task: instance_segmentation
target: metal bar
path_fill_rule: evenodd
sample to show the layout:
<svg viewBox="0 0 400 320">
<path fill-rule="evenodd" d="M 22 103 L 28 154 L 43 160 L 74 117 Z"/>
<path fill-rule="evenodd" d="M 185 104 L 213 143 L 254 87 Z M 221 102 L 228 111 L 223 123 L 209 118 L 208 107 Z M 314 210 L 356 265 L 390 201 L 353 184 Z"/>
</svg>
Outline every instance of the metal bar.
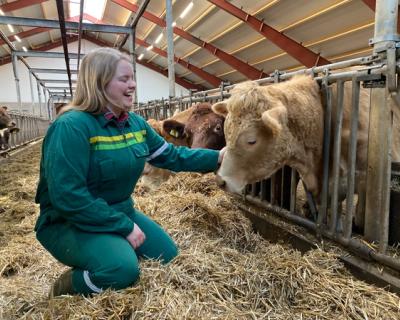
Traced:
<svg viewBox="0 0 400 320">
<path fill-rule="evenodd" d="M 169 90 L 169 95 L 170 99 L 175 97 L 175 75 L 174 58 L 174 54 L 173 31 L 173 27 L 172 25 L 173 21 L 172 4 L 172 0 L 166 0 L 166 19 L 167 41 L 167 48 L 168 56 L 167 54 L 168 68 Z"/>
<path fill-rule="evenodd" d="M 69 83 L 69 81 L 68 80 L 56 79 L 41 79 L 41 82 L 42 84 L 47 83 Z M 77 80 L 74 79 L 70 80 L 74 83 L 76 83 Z"/>
<path fill-rule="evenodd" d="M 375 13 L 375 18 L 374 37 L 369 43 L 374 45 L 374 53 L 378 53 L 386 50 L 389 43 L 393 41 L 399 41 L 399 36 L 397 33 L 398 5 L 398 0 L 381 0 L 376 2 Z"/>
<path fill-rule="evenodd" d="M 130 54 L 132 58 L 133 78 L 137 87 L 137 77 L 136 56 L 137 58 L 135 44 L 136 32 L 136 28 L 133 28 L 131 31 L 131 40 L 129 43 Z M 138 98 L 137 93 L 138 91 L 136 86 L 136 88 L 134 92 L 134 99 L 133 103 L 137 103 L 138 102 Z"/>
<path fill-rule="evenodd" d="M 221 86 L 220 85 L 222 81 L 223 83 L 223 80 L 216 76 L 207 72 L 200 68 L 176 56 L 174 56 L 174 61 L 178 63 L 190 71 L 202 78 L 215 87 Z M 165 51 L 158 48 L 153 45 L 152 49 L 151 50 L 156 53 L 163 57 L 168 58 L 168 53 Z M 150 47 L 150 44 L 143 40 L 138 38 L 136 38 L 136 43 L 142 46 L 147 48 Z"/>
<path fill-rule="evenodd" d="M 13 51 L 12 54 L 12 62 L 13 70 L 15 81 L 17 94 L 17 98 L 19 110 L 20 113 L 22 113 L 22 108 L 21 93 L 19 80 L 17 66 L 17 58 Z"/>
<path fill-rule="evenodd" d="M 320 230 L 320 234 L 327 238 L 335 241 L 347 248 L 352 252 L 361 257 L 367 260 L 371 260 L 371 259 L 386 265 L 394 269 L 395 270 L 400 271 L 400 259 L 381 254 L 376 252 L 363 242 L 360 240 L 355 238 L 347 239 L 337 234 L 331 234 L 328 230 L 322 229 Z M 260 199 L 252 197 L 249 195 L 245 195 L 245 199 L 252 203 L 267 209 L 271 212 L 297 224 L 307 228 L 313 231 L 313 232 L 317 232 L 316 224 L 309 220 L 305 218 L 299 216 L 293 215 L 286 211 L 271 205 L 267 202 L 261 201 Z M 239 207 L 243 207 L 240 204 Z"/>
<path fill-rule="evenodd" d="M 62 52 L 57 52 L 37 51 L 15 51 L 15 55 L 21 57 L 34 57 L 53 58 L 64 58 L 64 53 Z M 69 58 L 72 59 L 78 59 L 79 55 L 76 53 L 69 53 Z"/>
<path fill-rule="evenodd" d="M 367 65 L 365 69 L 340 72 L 329 74 L 328 79 L 329 82 L 333 82 L 337 80 L 351 80 L 354 75 L 363 75 L 367 76 L 371 74 L 380 74 L 385 72 L 387 68 L 385 65 L 369 66 L 370 63 L 374 61 L 382 61 L 374 56 L 367 56 L 365 57 L 357 58 L 328 65 L 316 67 L 290 72 L 280 74 L 280 80 L 286 80 L 296 75 L 303 74 L 318 74 L 326 69 L 331 70 L 342 69 L 358 65 Z M 183 97 L 185 102 L 191 99 L 193 102 L 200 101 L 204 101 L 204 93 L 209 95 L 206 100 L 211 100 L 216 98 L 210 95 L 220 95 L 220 89 L 218 88 L 208 90 L 192 93 L 192 96 L 188 95 Z M 274 82 L 274 76 L 271 76 L 261 79 L 254 81 L 261 85 Z M 225 86 L 224 98 L 229 98 L 230 96 L 229 92 L 235 85 Z M 323 77 L 315 77 L 315 80 L 321 80 Z M 396 65 L 400 68 L 400 63 Z"/>
<path fill-rule="evenodd" d="M 54 87 L 48 86 L 43 87 L 48 90 L 60 89 L 65 90 L 69 90 L 69 87 L 65 87 L 57 86 Z M 76 87 L 73 87 L 74 90 Z"/>
<path fill-rule="evenodd" d="M 42 117 L 42 104 L 41 95 L 39 83 L 38 81 L 36 82 L 37 86 L 38 95 L 39 105 L 39 117 Z"/>
<path fill-rule="evenodd" d="M 84 0 L 80 0 L 80 11 L 79 20 L 78 37 L 78 57 L 77 66 L 77 70 L 79 70 L 80 62 L 81 43 L 83 29 L 82 31 L 82 25 L 84 6 Z"/>
<path fill-rule="evenodd" d="M 352 221 L 354 208 L 355 173 L 356 167 L 357 144 L 358 124 L 359 114 L 360 84 L 356 77 L 353 77 L 352 84 L 352 99 L 351 122 L 351 128 L 349 144 L 348 150 L 348 165 L 347 184 L 346 207 L 346 222 L 344 232 L 344 238 L 349 240 L 352 232 L 352 230 L 350 221 Z"/>
<path fill-rule="evenodd" d="M 292 168 L 291 173 L 291 183 L 290 190 L 291 188 L 290 195 L 291 193 L 290 200 L 290 212 L 295 215 L 296 205 L 297 188 L 297 184 L 299 180 L 298 178 L 298 174 L 296 170 Z"/>
<path fill-rule="evenodd" d="M 335 119 L 334 131 L 333 144 L 334 142 L 333 149 L 332 176 L 332 186 L 331 195 L 332 193 L 331 202 L 331 222 L 330 231 L 333 232 L 336 230 L 338 215 L 338 199 L 339 181 L 340 165 L 341 143 L 341 137 L 343 121 L 344 83 L 343 81 L 338 81 L 336 89 L 337 98 L 336 109 L 333 115 Z M 346 220 L 345 224 L 348 225 L 348 215 L 346 215 Z M 350 218 L 350 227 L 352 222 L 351 217 Z"/>
<path fill-rule="evenodd" d="M 64 7 L 63 0 L 56 0 L 58 15 L 60 28 L 63 47 L 64 53 L 65 61 L 67 72 L 69 82 L 70 92 L 71 96 L 73 96 L 72 90 L 72 86 L 70 68 L 69 59 L 70 59 L 68 51 L 68 46 L 66 38 L 66 29 L 65 24 Z M 81 23 L 80 25 L 79 23 L 79 27 L 82 27 Z"/>
<path fill-rule="evenodd" d="M 34 111 L 35 108 L 34 107 L 35 103 L 34 98 L 33 83 L 32 82 L 32 73 L 30 70 L 29 74 L 30 88 L 31 93 L 32 107 L 32 114 L 34 115 L 35 112 Z"/>
<path fill-rule="evenodd" d="M 392 110 L 398 106 L 391 104 L 394 103 L 393 99 L 386 99 L 386 112 L 384 121 L 388 124 L 386 127 L 386 135 L 385 133 L 386 139 L 385 143 L 388 157 L 387 155 L 386 161 L 383 162 L 383 171 L 382 194 L 382 206 L 379 245 L 379 253 L 385 253 L 387 248 L 389 235 L 389 222 L 391 179 L 391 169 L 392 157 L 391 153 L 392 139 L 392 127 L 393 125 L 391 109 Z"/>
<path fill-rule="evenodd" d="M 67 70 L 61 69 L 56 69 L 38 68 L 31 68 L 31 71 L 37 73 L 41 73 L 58 74 L 66 74 L 67 72 Z M 77 74 L 77 70 L 70 70 L 71 74 Z"/>
<path fill-rule="evenodd" d="M 317 227 L 319 228 L 326 220 L 327 216 L 329 184 L 329 173 L 330 151 L 330 138 L 331 128 L 332 106 L 332 98 L 331 89 L 328 85 L 328 79 L 327 81 L 328 71 L 326 71 L 326 76 L 322 81 L 322 101 L 324 105 L 324 119 L 323 142 L 323 175 L 322 184 L 321 203 L 317 220 Z"/>
<path fill-rule="evenodd" d="M 176 83 L 187 89 L 205 90 L 203 86 L 194 84 L 188 81 L 187 80 L 176 75 L 175 78 Z M 168 72 L 155 65 L 154 64 L 143 61 L 136 60 L 136 63 L 138 63 L 154 71 L 162 74 L 167 77 L 168 73 Z M 105 41 L 102 41 L 88 35 L 84 34 L 82 38 L 86 39 L 91 42 L 101 46 L 110 46 L 112 47 L 113 45 Z"/>
<path fill-rule="evenodd" d="M 58 20 L 39 19 L 19 17 L 7 16 L 0 16 L 0 24 L 9 24 L 19 26 L 39 27 L 43 27 L 55 29 L 60 29 L 60 25 Z M 117 26 L 101 24 L 82 23 L 82 30 L 85 31 L 107 33 L 126 34 L 130 34 L 132 28 L 123 26 Z M 77 22 L 65 21 L 65 28 L 68 30 L 79 30 L 79 23 Z"/>
<path fill-rule="evenodd" d="M 241 73 L 250 79 L 259 79 L 268 75 L 263 72 L 259 70 L 237 58 L 236 57 L 225 52 L 213 45 L 200 39 L 180 28 L 174 27 L 173 29 L 174 33 L 191 42 L 198 46 L 203 48 L 207 50 L 213 55 L 228 64 L 233 68 Z M 166 21 L 151 13 L 146 10 L 143 14 L 144 18 L 162 27 L 166 27 L 167 25 Z M 112 0 L 112 2 L 116 3 L 125 8 L 133 12 L 138 12 L 138 6 L 129 2 L 125 0 Z"/>
<path fill-rule="evenodd" d="M 328 60 L 315 53 L 309 49 L 268 25 L 262 21 L 230 3 L 224 0 L 207 0 L 219 8 L 231 14 L 242 21 L 246 24 L 254 29 L 297 60 L 307 67 L 311 67 L 317 65 L 323 65 L 331 63 Z"/>
<path fill-rule="evenodd" d="M 131 29 L 134 30 L 135 30 L 140 18 L 141 18 L 148 5 L 150 1 L 151 0 L 144 0 L 140 6 L 131 24 Z M 128 39 L 129 35 L 127 33 L 123 38 L 119 46 L 120 51 L 125 44 Z M 135 37 L 133 37 L 133 41 L 135 41 Z"/>
</svg>

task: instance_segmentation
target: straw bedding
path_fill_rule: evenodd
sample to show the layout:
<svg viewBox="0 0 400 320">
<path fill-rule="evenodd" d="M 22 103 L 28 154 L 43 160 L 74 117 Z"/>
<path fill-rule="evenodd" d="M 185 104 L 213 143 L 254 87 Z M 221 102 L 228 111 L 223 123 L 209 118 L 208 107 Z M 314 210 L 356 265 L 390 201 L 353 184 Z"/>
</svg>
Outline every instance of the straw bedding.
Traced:
<svg viewBox="0 0 400 320">
<path fill-rule="evenodd" d="M 46 297 L 51 283 L 66 268 L 54 260 L 37 242 L 32 229 L 39 210 L 33 201 L 38 175 L 40 144 L 37 144 L 0 164 L 0 319 L 400 319 L 400 297 L 381 289 L 364 283 L 350 276 L 333 251 L 312 250 L 303 255 L 287 246 L 269 243 L 253 231 L 249 222 L 237 208 L 233 199 L 217 188 L 212 179 L 212 175 L 178 174 L 166 183 L 157 191 L 149 191 L 139 184 L 135 196 L 136 206 L 161 224 L 176 241 L 180 249 L 180 256 L 168 265 L 164 266 L 155 261 L 141 261 L 142 277 L 136 286 L 116 292 L 111 290 L 92 297 L 62 297 L 48 301 Z"/>
</svg>

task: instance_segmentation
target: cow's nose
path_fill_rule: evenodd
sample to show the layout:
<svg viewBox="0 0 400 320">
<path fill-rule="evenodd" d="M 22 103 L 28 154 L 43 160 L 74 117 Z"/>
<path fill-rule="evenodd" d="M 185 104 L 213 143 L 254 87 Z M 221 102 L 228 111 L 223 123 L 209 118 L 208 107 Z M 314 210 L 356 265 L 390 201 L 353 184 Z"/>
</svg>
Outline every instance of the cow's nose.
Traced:
<svg viewBox="0 0 400 320">
<path fill-rule="evenodd" d="M 226 184 L 225 180 L 223 180 L 223 179 L 220 175 L 216 175 L 216 180 L 217 184 L 220 188 L 224 188 Z"/>
<path fill-rule="evenodd" d="M 13 127 L 17 126 L 16 125 L 16 122 L 12 121 L 11 122 L 10 126 Z"/>
</svg>

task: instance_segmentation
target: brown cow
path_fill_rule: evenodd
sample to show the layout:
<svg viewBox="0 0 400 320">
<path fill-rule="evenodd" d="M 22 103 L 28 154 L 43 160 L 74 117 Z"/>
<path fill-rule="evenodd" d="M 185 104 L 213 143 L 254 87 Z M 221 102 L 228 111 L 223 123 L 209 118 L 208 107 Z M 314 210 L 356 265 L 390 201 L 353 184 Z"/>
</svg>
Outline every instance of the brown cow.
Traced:
<svg viewBox="0 0 400 320">
<path fill-rule="evenodd" d="M 323 123 L 324 111 L 321 101 L 321 93 L 318 83 L 308 76 L 297 76 L 288 81 L 263 87 L 253 82 L 249 82 L 237 85 L 232 91 L 232 96 L 227 100 L 213 105 L 214 111 L 225 116 L 225 135 L 227 142 L 227 149 L 222 163 L 217 175 L 217 179 L 220 185 L 233 192 L 240 192 L 247 184 L 267 178 L 285 165 L 296 169 L 307 188 L 315 197 L 318 202 L 322 187 L 323 143 Z M 361 181 L 365 176 L 367 156 L 369 110 L 369 91 L 361 88 L 360 97 L 358 130 L 357 141 L 357 180 Z M 340 174 L 340 186 L 339 195 L 342 200 L 346 192 L 347 158 L 350 133 L 351 105 L 351 84 L 346 82 L 344 94 L 344 110 L 341 143 Z M 334 124 L 336 111 L 336 86 L 333 86 L 333 105 L 332 118 Z M 396 137 L 398 130 L 393 130 L 394 137 L 393 141 L 399 141 Z M 393 146 L 393 150 L 398 150 L 399 146 Z"/>
<path fill-rule="evenodd" d="M 213 112 L 209 103 L 200 103 L 165 120 L 159 121 L 150 118 L 148 122 L 158 134 L 162 136 L 167 142 L 180 146 L 185 146 L 193 148 L 204 148 L 220 150 L 225 144 L 225 139 L 223 130 L 224 122 L 224 117 L 218 115 Z M 172 172 L 164 169 L 156 168 L 146 163 L 142 176 L 142 182 L 150 187 L 157 186 L 168 179 Z"/>
<path fill-rule="evenodd" d="M 8 150 L 9 148 L 9 139 L 11 134 L 16 133 L 20 130 L 16 126 L 16 124 L 11 118 L 7 111 L 8 108 L 5 106 L 1 106 L 0 109 L 0 150 Z"/>
</svg>

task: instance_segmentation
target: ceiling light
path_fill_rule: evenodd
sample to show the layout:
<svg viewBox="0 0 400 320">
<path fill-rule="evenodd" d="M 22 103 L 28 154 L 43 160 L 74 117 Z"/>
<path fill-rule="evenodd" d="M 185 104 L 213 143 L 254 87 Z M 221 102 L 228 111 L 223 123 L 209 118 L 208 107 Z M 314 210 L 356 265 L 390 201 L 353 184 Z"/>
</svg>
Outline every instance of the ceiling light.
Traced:
<svg viewBox="0 0 400 320">
<path fill-rule="evenodd" d="M 14 32 L 14 29 L 12 25 L 8 24 L 7 23 L 8 29 L 9 27 L 10 32 Z"/>
<path fill-rule="evenodd" d="M 160 40 L 162 39 L 163 35 L 161 32 L 157 38 L 156 38 L 155 42 L 156 44 L 159 43 Z"/>
<path fill-rule="evenodd" d="M 176 26 L 176 22 L 175 20 L 172 24 L 172 27 L 175 27 Z"/>
<path fill-rule="evenodd" d="M 142 53 L 141 53 L 138 58 L 138 60 L 141 60 L 143 58 L 144 54 Z"/>
<path fill-rule="evenodd" d="M 27 52 L 28 51 L 26 47 L 24 46 L 22 47 L 23 51 Z"/>
<path fill-rule="evenodd" d="M 153 49 L 153 45 L 151 45 L 145 49 L 147 50 L 148 51 L 149 51 Z"/>
<path fill-rule="evenodd" d="M 188 12 L 192 9 L 193 5 L 193 1 L 191 2 L 190 2 L 188 6 L 183 10 L 179 17 L 181 18 L 181 19 L 185 17 Z"/>
<path fill-rule="evenodd" d="M 15 40 L 18 40 L 16 41 L 21 42 L 21 39 L 16 35 L 14 35 Z"/>
<path fill-rule="evenodd" d="M 0 15 L 4 15 L 4 13 L 0 8 Z"/>
</svg>

